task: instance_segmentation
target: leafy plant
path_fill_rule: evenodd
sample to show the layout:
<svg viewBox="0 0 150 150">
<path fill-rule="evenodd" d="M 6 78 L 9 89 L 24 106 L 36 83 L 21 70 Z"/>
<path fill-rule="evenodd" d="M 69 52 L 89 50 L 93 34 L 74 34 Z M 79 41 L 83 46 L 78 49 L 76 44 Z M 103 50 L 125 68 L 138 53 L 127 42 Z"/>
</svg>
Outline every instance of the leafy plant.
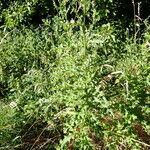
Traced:
<svg viewBox="0 0 150 150">
<path fill-rule="evenodd" d="M 101 23 L 104 25 L 97 25 L 99 21 L 103 19 L 109 14 L 108 10 L 104 7 L 105 1 L 78 1 L 69 1 L 53 2 L 53 3 L 58 14 L 50 18 L 41 18 L 43 21 L 43 25 L 37 28 L 33 27 L 26 27 L 21 25 L 24 18 L 30 19 L 37 5 L 41 5 L 46 11 L 47 1 L 26 1 L 22 3 L 18 1 L 11 2 L 8 9 L 3 10 L 4 19 L 8 19 L 5 27 L 1 27 L 0 53 L 1 57 L 0 64 L 0 84 L 2 107 L 1 105 L 0 116 L 1 120 L 0 125 L 0 149 L 86 149 L 143 149 L 149 148 L 149 77 L 149 34 L 147 30 L 143 35 L 143 43 L 135 43 L 133 37 L 126 36 L 123 40 L 120 37 L 121 32 L 116 29 L 115 23 Z M 108 1 L 107 6 L 112 5 L 112 1 Z M 99 5 L 104 9 L 98 10 Z M 150 25 L 146 24 L 148 30 Z M 27 8 L 28 3 L 32 4 Z M 13 3 L 17 4 L 10 7 Z M 19 26 L 18 30 L 15 26 Z M 99 2 L 98 6 L 95 4 Z"/>
</svg>

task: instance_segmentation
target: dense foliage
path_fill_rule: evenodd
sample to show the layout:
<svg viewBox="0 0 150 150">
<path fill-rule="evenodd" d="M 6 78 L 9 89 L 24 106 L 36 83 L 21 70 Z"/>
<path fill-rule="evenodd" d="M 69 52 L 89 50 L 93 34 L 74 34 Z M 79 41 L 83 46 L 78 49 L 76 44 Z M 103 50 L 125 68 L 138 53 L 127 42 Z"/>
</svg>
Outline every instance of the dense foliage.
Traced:
<svg viewBox="0 0 150 150">
<path fill-rule="evenodd" d="M 7 149 L 30 149 L 34 150 L 38 149 L 47 150 L 55 149 L 66 150 L 92 150 L 111 149 L 109 150 L 127 149 L 132 150 L 149 149 L 150 145 L 150 134 L 149 115 L 150 111 L 149 107 L 150 85 L 150 68 L 148 64 L 150 60 L 149 49 L 150 51 L 150 28 L 148 20 L 142 21 L 134 17 L 139 14 L 133 10 L 134 6 L 132 2 L 127 1 L 99 0 L 70 0 L 53 1 L 43 0 L 15 0 L 11 1 L 0 0 L 1 15 L 0 42 L 0 144 L 0 149 L 6 150 Z M 143 12 L 149 2 L 145 1 L 141 3 L 141 19 L 148 17 Z M 135 7 L 137 11 L 138 1 L 135 1 Z M 130 8 L 128 14 L 126 11 L 128 7 Z"/>
<path fill-rule="evenodd" d="M 89 0 L 64 0 L 66 1 L 60 0 L 1 0 L 0 3 L 0 21 L 1 25 L 6 25 L 10 28 L 17 27 L 21 26 L 22 24 L 28 26 L 33 25 L 37 25 L 42 24 L 42 20 L 48 18 L 52 18 L 56 15 L 60 14 L 60 8 L 61 10 L 63 6 L 67 9 L 63 12 L 62 16 L 66 13 L 67 16 L 63 16 L 63 17 L 67 17 L 68 20 L 73 19 L 77 19 L 80 15 L 81 19 L 84 14 L 86 17 L 87 22 L 91 22 L 91 18 L 93 13 L 94 14 L 96 19 L 99 20 L 98 24 L 100 24 L 112 21 L 121 20 L 121 21 L 127 23 L 124 25 L 129 25 L 129 22 L 133 19 L 134 15 L 136 15 L 142 19 L 146 19 L 149 16 L 150 12 L 150 1 L 146 0 L 125 0 L 127 1 L 121 0 L 93 0 L 95 1 Z"/>
</svg>

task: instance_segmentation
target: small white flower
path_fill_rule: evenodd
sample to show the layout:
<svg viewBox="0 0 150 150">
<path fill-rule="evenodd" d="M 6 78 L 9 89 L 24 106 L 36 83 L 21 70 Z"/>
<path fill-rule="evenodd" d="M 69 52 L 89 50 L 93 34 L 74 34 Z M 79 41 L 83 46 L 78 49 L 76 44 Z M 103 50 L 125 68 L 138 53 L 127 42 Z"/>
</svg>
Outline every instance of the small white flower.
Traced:
<svg viewBox="0 0 150 150">
<path fill-rule="evenodd" d="M 72 18 L 70 21 L 71 24 L 74 24 L 75 22 Z"/>
<path fill-rule="evenodd" d="M 8 105 L 12 108 L 13 108 L 17 107 L 17 103 L 13 101 L 14 102 L 12 102 Z"/>
</svg>

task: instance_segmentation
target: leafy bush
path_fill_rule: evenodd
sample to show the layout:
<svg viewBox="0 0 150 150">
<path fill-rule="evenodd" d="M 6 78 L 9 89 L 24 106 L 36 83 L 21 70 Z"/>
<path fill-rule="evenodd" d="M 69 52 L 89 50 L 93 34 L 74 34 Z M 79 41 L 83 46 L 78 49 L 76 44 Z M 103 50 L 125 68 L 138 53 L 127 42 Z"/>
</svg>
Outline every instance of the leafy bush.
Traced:
<svg viewBox="0 0 150 150">
<path fill-rule="evenodd" d="M 75 15 L 78 19 L 75 18 L 70 20 L 67 18 L 68 12 L 65 8 L 69 1 L 63 1 L 58 7 L 58 14 L 52 18 L 43 20 L 43 26 L 36 28 L 31 27 L 30 29 L 25 27 L 15 28 L 7 30 L 7 28 L 1 28 L 0 53 L 1 57 L 0 64 L 0 78 L 1 98 L 6 104 L 1 107 L 0 114 L 1 121 L 0 126 L 0 148 L 5 149 L 98 149 L 145 149 L 149 147 L 149 111 L 148 107 L 149 103 L 149 80 L 150 78 L 149 73 L 150 69 L 148 65 L 149 59 L 149 33 L 147 32 L 143 35 L 145 36 L 142 44 L 136 44 L 133 39 L 126 38 L 123 42 L 119 37 L 120 33 L 113 24 L 109 23 L 99 26 L 95 25 L 103 15 L 99 16 L 98 10 L 94 9 L 94 5 L 88 1 L 80 1 L 81 8 L 78 13 L 75 8 L 78 1 L 70 2 L 71 13 Z M 89 25 L 85 26 L 87 20 L 88 14 L 92 14 L 92 20 Z M 44 6 L 46 1 L 33 1 L 35 5 L 42 3 Z M 10 21 L 10 28 L 19 23 Z M 28 14 L 24 9 L 21 17 Z M 20 3 L 21 7 L 25 4 Z M 9 20 L 11 18 L 5 17 Z M 21 8 L 26 9 L 26 7 Z"/>
</svg>

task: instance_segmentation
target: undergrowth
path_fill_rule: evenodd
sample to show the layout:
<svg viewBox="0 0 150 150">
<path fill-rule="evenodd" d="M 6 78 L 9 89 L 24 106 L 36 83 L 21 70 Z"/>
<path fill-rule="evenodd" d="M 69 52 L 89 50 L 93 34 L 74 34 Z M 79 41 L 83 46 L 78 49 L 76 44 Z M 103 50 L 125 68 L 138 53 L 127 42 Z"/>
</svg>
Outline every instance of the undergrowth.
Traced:
<svg viewBox="0 0 150 150">
<path fill-rule="evenodd" d="M 51 149 L 64 149 L 68 150 L 79 149 L 89 150 L 94 149 L 108 149 L 113 150 L 122 149 L 148 149 L 150 146 L 149 106 L 150 84 L 150 68 L 148 64 L 150 60 L 149 50 L 150 46 L 149 43 L 150 35 L 147 29 L 143 35 L 143 43 L 137 43 L 126 35 L 126 38 L 123 42 L 120 38 L 120 33 L 112 24 L 108 23 L 101 26 L 95 27 L 94 22 L 87 27 L 84 21 L 84 17 L 77 20 L 71 20 L 69 21 L 62 17 L 65 12 L 61 12 L 51 20 L 43 20 L 44 25 L 36 29 L 32 27 L 30 29 L 25 27 L 11 29 L 1 28 L 0 53 L 0 96 L 1 100 L 0 113 L 0 149 L 36 149 L 48 150 Z"/>
</svg>

